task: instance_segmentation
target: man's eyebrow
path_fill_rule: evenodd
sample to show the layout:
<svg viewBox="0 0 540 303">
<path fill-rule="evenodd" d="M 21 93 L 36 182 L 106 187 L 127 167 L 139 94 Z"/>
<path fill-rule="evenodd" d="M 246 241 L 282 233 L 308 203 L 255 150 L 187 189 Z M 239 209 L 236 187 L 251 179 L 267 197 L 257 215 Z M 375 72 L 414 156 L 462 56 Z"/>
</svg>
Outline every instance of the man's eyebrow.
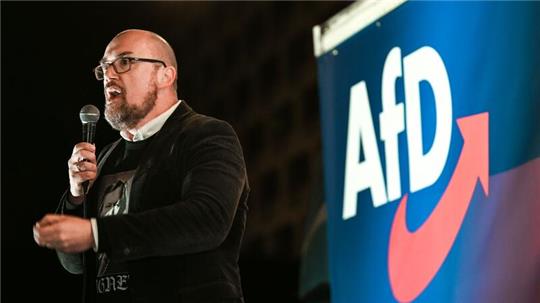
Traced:
<svg viewBox="0 0 540 303">
<path fill-rule="evenodd" d="M 115 59 L 121 57 L 134 53 L 130 51 L 126 51 L 124 52 L 123 52 L 118 55 L 117 55 Z M 99 62 L 100 64 L 106 62 L 107 62 L 107 61 L 105 57 L 103 57 Z"/>
</svg>

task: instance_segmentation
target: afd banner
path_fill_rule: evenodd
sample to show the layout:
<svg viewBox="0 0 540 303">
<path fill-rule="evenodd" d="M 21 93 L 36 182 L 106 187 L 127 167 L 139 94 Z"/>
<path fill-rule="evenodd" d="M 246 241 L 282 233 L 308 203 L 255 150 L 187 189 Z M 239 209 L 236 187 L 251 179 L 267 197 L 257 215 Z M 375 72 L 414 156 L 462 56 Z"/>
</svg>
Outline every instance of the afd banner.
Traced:
<svg viewBox="0 0 540 303">
<path fill-rule="evenodd" d="M 354 5 L 313 30 L 318 66 L 323 144 L 325 195 L 328 212 L 328 243 L 332 302 L 540 302 L 540 2 L 393 2 L 371 1 Z"/>
</svg>

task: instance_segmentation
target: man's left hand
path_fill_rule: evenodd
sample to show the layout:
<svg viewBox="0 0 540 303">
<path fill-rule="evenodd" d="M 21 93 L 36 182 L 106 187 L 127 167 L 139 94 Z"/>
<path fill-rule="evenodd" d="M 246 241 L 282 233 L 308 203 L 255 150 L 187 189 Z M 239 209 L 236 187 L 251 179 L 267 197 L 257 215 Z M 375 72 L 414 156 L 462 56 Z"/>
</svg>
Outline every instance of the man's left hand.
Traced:
<svg viewBox="0 0 540 303">
<path fill-rule="evenodd" d="M 85 251 L 92 247 L 93 239 L 91 223 L 89 219 L 84 219 L 76 216 L 64 215 L 48 214 L 33 226 L 34 239 L 38 245 L 68 253 L 77 253 Z"/>
</svg>

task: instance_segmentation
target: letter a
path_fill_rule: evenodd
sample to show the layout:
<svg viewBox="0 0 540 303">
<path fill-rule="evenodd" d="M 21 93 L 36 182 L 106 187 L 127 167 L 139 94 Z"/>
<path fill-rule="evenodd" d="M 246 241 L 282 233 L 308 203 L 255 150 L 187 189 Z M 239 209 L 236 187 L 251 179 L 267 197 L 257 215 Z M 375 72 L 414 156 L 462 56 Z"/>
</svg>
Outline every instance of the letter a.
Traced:
<svg viewBox="0 0 540 303">
<path fill-rule="evenodd" d="M 387 202 L 386 192 L 383 175 L 371 113 L 366 85 L 364 80 L 351 88 L 349 111 L 346 157 L 344 190 L 343 209 L 342 215 L 344 220 L 348 219 L 356 215 L 357 203 L 357 193 L 370 188 L 372 200 L 374 207 L 380 206 Z M 362 146 L 365 153 L 364 160 L 360 164 L 360 142 L 362 142 Z"/>
</svg>

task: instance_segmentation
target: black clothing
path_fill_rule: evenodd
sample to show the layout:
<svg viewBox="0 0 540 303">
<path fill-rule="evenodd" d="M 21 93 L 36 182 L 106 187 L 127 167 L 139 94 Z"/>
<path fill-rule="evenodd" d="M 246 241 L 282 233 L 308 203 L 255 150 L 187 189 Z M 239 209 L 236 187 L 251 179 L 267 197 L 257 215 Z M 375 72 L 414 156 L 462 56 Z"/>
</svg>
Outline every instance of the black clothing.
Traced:
<svg viewBox="0 0 540 303">
<path fill-rule="evenodd" d="M 126 263 L 129 270 L 129 290 L 134 302 L 219 302 L 224 301 L 243 302 L 238 261 L 240 247 L 246 223 L 249 187 L 241 145 L 232 127 L 223 121 L 195 113 L 183 100 L 158 133 L 154 134 L 142 153 L 132 180 L 128 214 L 99 217 L 95 187 L 91 188 L 87 196 L 89 217 L 96 218 L 98 227 L 99 253 L 105 253 L 110 260 Z M 91 250 L 86 252 L 86 298 L 89 303 L 95 301 L 96 254 Z M 98 177 L 95 184 L 100 183 L 101 172 L 106 170 L 108 159 L 120 145 L 121 139 L 104 149 L 98 158 Z M 69 272 L 82 273 L 80 255 L 71 255 L 58 252 L 61 262 Z M 63 210 L 67 213 L 81 213 L 80 209 L 69 211 L 67 199 L 63 200 Z"/>
</svg>

